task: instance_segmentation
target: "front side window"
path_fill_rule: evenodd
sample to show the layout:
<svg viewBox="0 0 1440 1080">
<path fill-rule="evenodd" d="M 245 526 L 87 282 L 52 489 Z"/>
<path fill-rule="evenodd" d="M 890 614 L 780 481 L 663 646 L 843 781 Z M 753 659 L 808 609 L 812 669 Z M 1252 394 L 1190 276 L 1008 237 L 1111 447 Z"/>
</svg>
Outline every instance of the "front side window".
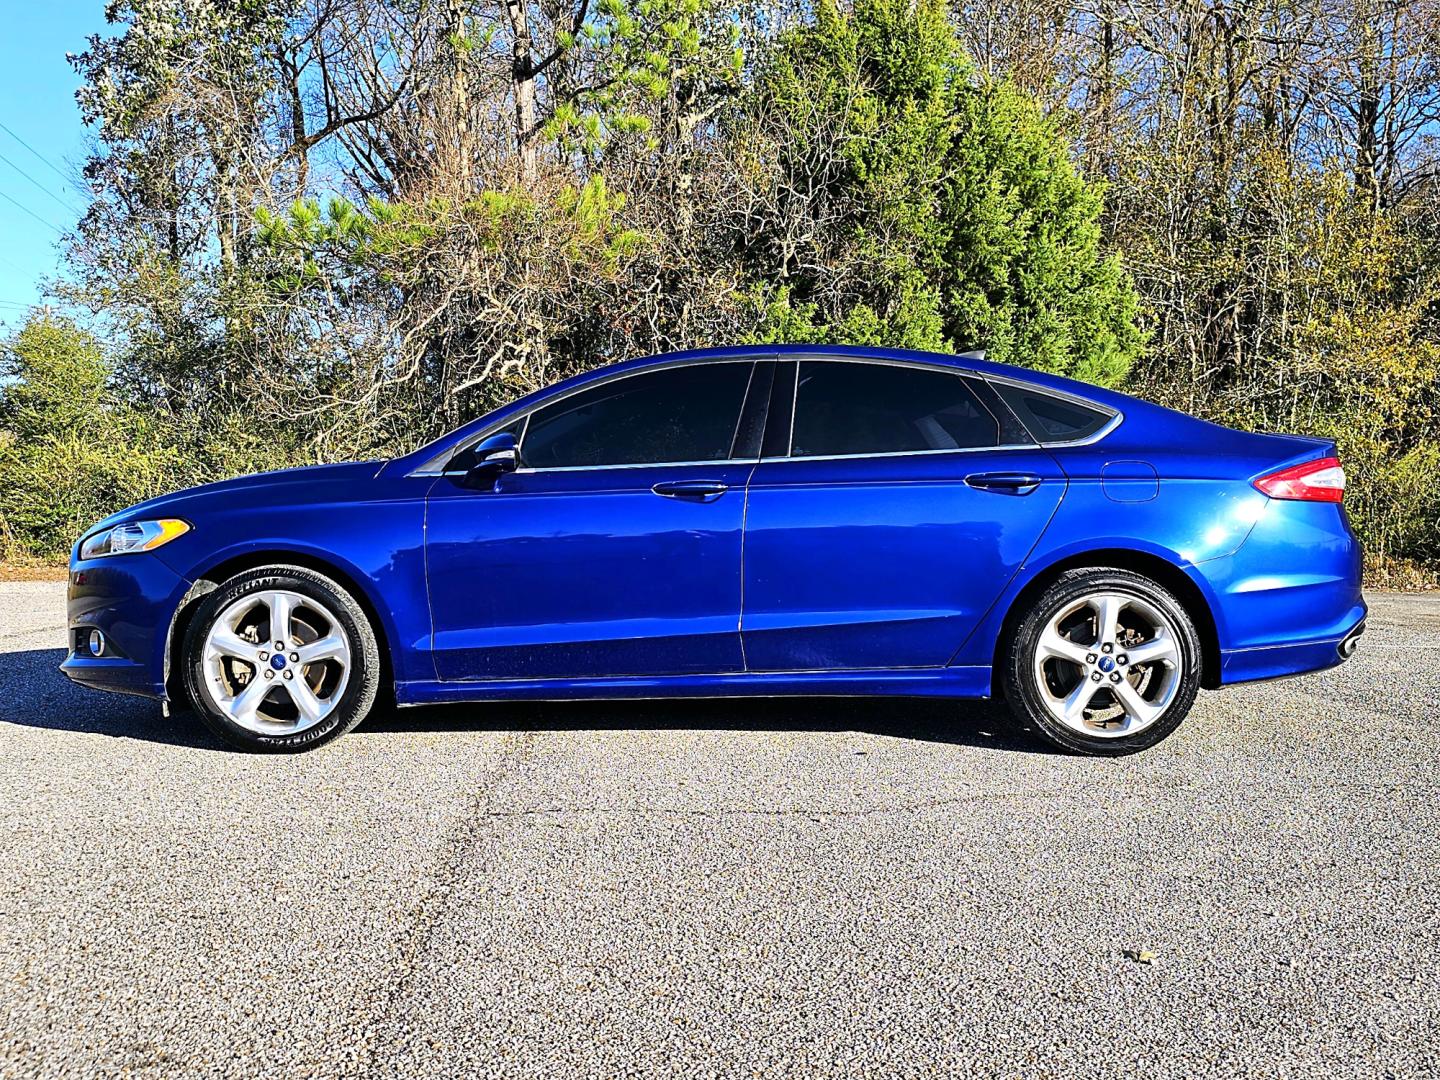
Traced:
<svg viewBox="0 0 1440 1080">
<path fill-rule="evenodd" d="M 1000 423 L 976 396 L 963 376 L 939 370 L 853 362 L 801 361 L 798 373 L 791 456 L 857 455 L 970 449 L 997 446 L 1000 442 Z"/>
<path fill-rule="evenodd" d="M 729 458 L 753 365 L 746 361 L 688 365 L 618 378 L 563 398 L 532 413 L 521 447 L 521 458 L 527 468 L 555 468 L 716 461 Z"/>
</svg>

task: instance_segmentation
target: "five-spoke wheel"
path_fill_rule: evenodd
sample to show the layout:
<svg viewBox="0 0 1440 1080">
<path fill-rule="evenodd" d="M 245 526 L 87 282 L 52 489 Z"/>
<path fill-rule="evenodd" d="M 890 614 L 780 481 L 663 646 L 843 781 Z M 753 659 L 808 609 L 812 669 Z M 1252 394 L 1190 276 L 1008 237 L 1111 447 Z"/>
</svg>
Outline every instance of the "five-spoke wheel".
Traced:
<svg viewBox="0 0 1440 1080">
<path fill-rule="evenodd" d="M 1068 572 L 1052 585 L 1020 622 L 1004 673 L 1006 694 L 1021 720 L 1031 724 L 1048 740 L 1069 749 L 1100 754 L 1128 753 L 1154 744 L 1179 725 L 1198 690 L 1199 647 L 1196 632 L 1187 612 L 1174 596 L 1154 581 L 1128 571 L 1087 568 Z"/>
<path fill-rule="evenodd" d="M 1171 621 L 1153 604 L 1139 597 L 1099 590 L 1082 596 L 1058 610 L 1043 629 L 1035 652 L 1034 677 L 1043 701 L 1056 719 L 1083 734 L 1110 738 L 1137 733 L 1158 719 L 1173 700 L 1180 685 L 1183 663 Z"/>
<path fill-rule="evenodd" d="M 212 729 L 230 743 L 252 749 L 302 749 L 327 740 L 359 723 L 375 699 L 379 673 L 378 649 L 372 627 L 354 598 L 333 580 L 300 567 L 263 567 L 233 577 L 200 603 L 186 636 L 187 684 L 193 704 Z"/>
<path fill-rule="evenodd" d="M 217 614 L 205 638 L 203 656 L 207 677 L 219 708 L 239 726 L 258 733 L 299 733 L 321 722 L 339 704 L 349 680 L 352 663 L 350 643 L 333 614 L 319 602 L 293 591 L 263 590 L 243 595 Z"/>
</svg>

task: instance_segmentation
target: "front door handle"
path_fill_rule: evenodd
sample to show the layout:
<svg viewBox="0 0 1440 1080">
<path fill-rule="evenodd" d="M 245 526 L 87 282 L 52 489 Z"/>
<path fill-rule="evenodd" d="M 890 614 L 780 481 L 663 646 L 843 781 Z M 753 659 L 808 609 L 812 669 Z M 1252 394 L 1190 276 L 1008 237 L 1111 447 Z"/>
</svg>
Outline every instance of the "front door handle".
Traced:
<svg viewBox="0 0 1440 1080">
<path fill-rule="evenodd" d="M 975 489 L 1010 495 L 1027 495 L 1035 490 L 1042 483 L 1042 478 L 1033 474 L 1017 473 L 998 473 L 989 473 L 973 474 L 965 478 L 965 483 Z"/>
<path fill-rule="evenodd" d="M 657 495 L 675 498 L 687 498 L 702 501 L 711 501 L 729 490 L 729 486 L 723 482 L 711 480 L 677 480 L 657 482 L 651 489 Z"/>
</svg>

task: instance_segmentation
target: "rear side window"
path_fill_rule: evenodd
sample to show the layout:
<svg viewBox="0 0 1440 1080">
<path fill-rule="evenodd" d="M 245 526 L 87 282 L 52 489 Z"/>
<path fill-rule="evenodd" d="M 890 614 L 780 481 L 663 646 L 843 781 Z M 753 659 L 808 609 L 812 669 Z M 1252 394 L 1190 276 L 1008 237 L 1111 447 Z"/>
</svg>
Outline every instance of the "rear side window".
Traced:
<svg viewBox="0 0 1440 1080">
<path fill-rule="evenodd" d="M 712 461 L 729 459 L 753 365 L 752 361 L 689 365 L 619 378 L 572 395 L 532 413 L 520 454 L 526 468 L 547 468 Z"/>
<path fill-rule="evenodd" d="M 935 370 L 892 365 L 829 361 L 800 361 L 790 456 L 856 455 L 953 450 L 998 446 L 1001 426 L 992 412 L 983 405 L 962 375 Z"/>
<path fill-rule="evenodd" d="M 992 386 L 1017 415 L 1038 442 L 1068 442 L 1083 439 L 1097 432 L 1115 415 L 1109 411 L 1013 384 L 994 382 Z"/>
</svg>

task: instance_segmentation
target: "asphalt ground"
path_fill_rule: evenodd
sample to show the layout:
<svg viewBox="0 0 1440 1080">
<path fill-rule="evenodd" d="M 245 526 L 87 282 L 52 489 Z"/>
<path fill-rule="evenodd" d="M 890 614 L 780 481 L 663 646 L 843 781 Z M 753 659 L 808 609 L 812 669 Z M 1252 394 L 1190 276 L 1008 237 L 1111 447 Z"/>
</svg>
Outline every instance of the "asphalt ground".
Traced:
<svg viewBox="0 0 1440 1080">
<path fill-rule="evenodd" d="M 1177 735 L 1147 754 L 1112 762 L 1060 756 L 1033 745 L 991 706 L 909 701 L 800 700 L 473 706 L 397 712 L 307 756 L 254 757 L 223 750 L 185 713 L 165 720 L 154 703 L 74 689 L 57 671 L 64 637 L 62 584 L 2 583 L 0 607 L 0 1076 L 599 1076 L 1410 1077 L 1440 1072 L 1440 882 L 1436 761 L 1440 738 L 1440 598 L 1378 595 L 1357 658 L 1323 675 L 1205 694 Z"/>
</svg>

